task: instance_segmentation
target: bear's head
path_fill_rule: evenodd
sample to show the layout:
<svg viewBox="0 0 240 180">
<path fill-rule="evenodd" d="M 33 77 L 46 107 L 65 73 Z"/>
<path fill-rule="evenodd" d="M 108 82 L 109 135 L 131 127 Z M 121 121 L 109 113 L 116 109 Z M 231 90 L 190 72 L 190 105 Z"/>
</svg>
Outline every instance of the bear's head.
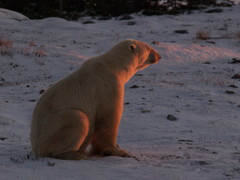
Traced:
<svg viewBox="0 0 240 180">
<path fill-rule="evenodd" d="M 123 41 L 118 44 L 111 49 L 106 53 L 101 58 L 102 59 L 110 66 L 113 72 L 118 75 L 123 82 L 127 82 L 136 72 L 158 62 L 161 58 L 161 57 L 156 50 L 155 50 L 147 44 L 143 42 L 136 40 L 129 39 L 124 41 Z"/>
<path fill-rule="evenodd" d="M 149 65 L 157 63 L 161 58 L 161 57 L 156 50 L 151 47 L 147 44 L 143 42 L 135 40 L 130 40 L 132 39 L 126 41 L 129 41 L 129 50 L 132 52 L 134 59 L 135 62 L 134 62 L 136 69 L 136 71 L 141 70 L 149 66 Z"/>
</svg>

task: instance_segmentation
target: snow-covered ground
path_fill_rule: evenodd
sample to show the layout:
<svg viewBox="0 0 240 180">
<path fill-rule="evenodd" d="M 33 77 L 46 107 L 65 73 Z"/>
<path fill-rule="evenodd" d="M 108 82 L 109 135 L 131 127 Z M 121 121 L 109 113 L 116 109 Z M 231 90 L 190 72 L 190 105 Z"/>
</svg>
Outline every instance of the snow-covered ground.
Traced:
<svg viewBox="0 0 240 180">
<path fill-rule="evenodd" d="M 223 13 L 207 13 L 197 11 L 192 14 L 173 16 L 168 15 L 160 16 L 150 16 L 132 15 L 133 19 L 121 21 L 117 18 L 102 20 L 86 17 L 74 22 L 58 18 L 49 18 L 41 20 L 29 20 L 20 14 L 0 9 L 0 180 L 31 179 L 41 180 L 52 179 L 69 179 L 73 180 L 86 179 L 111 179 L 115 180 L 126 179 L 197 180 L 215 180 L 240 179 L 240 79 L 232 79 L 233 75 L 240 73 L 240 64 L 236 62 L 240 59 L 240 6 L 223 8 Z M 162 57 L 160 62 L 136 74 L 125 87 L 125 106 L 118 137 L 118 142 L 121 147 L 134 155 L 139 159 L 112 157 L 94 157 L 87 160 L 77 161 L 66 161 L 48 158 L 37 158 L 32 155 L 29 138 L 32 111 L 41 94 L 52 84 L 75 70 L 87 59 L 105 52 L 118 42 L 129 38 L 145 41 L 158 50 Z M 210 39 L 202 40 L 195 38 L 197 34 L 210 36 Z M 167 115 L 174 115 L 178 120 L 168 120 Z"/>
</svg>

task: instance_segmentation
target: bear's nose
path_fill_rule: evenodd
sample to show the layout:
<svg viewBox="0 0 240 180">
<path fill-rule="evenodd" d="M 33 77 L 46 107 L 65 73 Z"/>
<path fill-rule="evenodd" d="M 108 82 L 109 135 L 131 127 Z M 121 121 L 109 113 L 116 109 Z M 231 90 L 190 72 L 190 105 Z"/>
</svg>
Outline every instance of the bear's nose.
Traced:
<svg viewBox="0 0 240 180">
<path fill-rule="evenodd" d="M 156 62 L 160 61 L 161 57 L 161 55 L 157 53 L 156 56 Z"/>
</svg>

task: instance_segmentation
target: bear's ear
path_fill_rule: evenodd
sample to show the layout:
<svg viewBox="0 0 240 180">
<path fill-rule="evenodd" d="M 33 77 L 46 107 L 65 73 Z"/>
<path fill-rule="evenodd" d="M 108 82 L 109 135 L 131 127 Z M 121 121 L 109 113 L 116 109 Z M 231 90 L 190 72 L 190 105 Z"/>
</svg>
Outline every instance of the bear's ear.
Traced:
<svg viewBox="0 0 240 180">
<path fill-rule="evenodd" d="M 129 48 L 131 52 L 135 52 L 136 48 L 136 45 L 134 44 L 130 44 Z"/>
</svg>

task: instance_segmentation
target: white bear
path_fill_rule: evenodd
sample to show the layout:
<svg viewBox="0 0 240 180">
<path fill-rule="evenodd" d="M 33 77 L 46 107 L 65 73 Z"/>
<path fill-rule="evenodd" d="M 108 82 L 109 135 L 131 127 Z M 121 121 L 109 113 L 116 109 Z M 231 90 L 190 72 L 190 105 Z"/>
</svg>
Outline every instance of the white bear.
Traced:
<svg viewBox="0 0 240 180">
<path fill-rule="evenodd" d="M 90 155 L 105 156 L 111 156 L 132 157 L 126 152 L 118 147 L 117 142 L 118 129 L 123 110 L 124 88 L 124 84 L 139 70 L 146 68 L 146 67 L 159 61 L 161 57 L 155 50 L 145 43 L 135 40 L 126 40 L 121 42 L 104 54 L 90 59 L 81 65 L 79 69 L 65 78 L 61 80 L 48 89 L 42 96 L 35 107 L 32 118 L 31 131 L 31 137 L 32 151 L 38 156 L 44 156 L 62 159 L 76 160 L 85 159 Z M 86 147 L 91 144 L 91 152 L 87 154 Z"/>
</svg>

